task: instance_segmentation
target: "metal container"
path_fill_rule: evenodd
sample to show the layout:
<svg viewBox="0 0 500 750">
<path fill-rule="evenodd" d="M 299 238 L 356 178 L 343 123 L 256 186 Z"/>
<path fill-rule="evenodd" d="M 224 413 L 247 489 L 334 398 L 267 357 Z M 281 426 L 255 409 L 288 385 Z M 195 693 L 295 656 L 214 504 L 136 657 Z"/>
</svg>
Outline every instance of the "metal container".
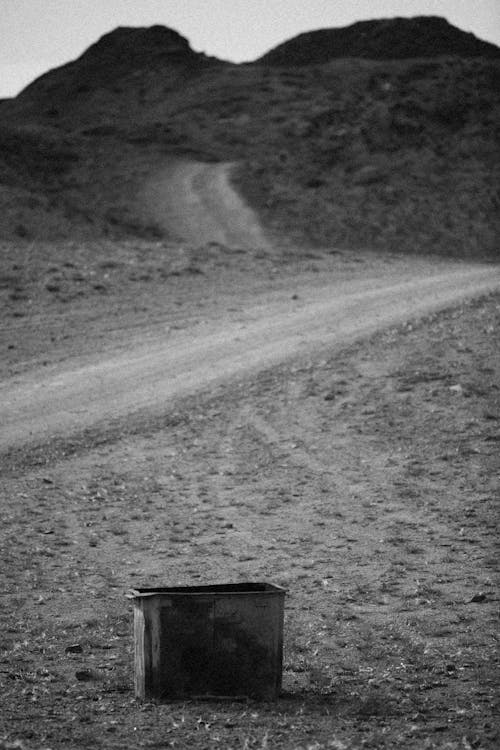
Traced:
<svg viewBox="0 0 500 750">
<path fill-rule="evenodd" d="M 284 601 L 286 589 L 267 583 L 237 583 L 231 584 L 165 588 L 143 588 L 131 591 L 129 595 L 134 604 L 135 672 L 135 693 L 140 699 L 227 698 L 247 697 L 272 700 L 277 698 L 281 687 L 282 669 Z"/>
</svg>

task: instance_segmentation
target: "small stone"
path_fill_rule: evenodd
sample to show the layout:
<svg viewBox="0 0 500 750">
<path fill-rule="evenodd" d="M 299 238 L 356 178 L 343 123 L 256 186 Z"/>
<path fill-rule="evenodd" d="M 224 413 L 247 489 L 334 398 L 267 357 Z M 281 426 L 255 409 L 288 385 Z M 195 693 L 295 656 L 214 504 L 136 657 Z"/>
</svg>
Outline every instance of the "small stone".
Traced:
<svg viewBox="0 0 500 750">
<path fill-rule="evenodd" d="M 83 653 L 83 649 L 81 645 L 82 644 L 75 643 L 77 644 L 72 644 L 67 646 L 65 650 L 65 653 Z"/>
<path fill-rule="evenodd" d="M 95 675 L 92 671 L 88 670 L 83 669 L 85 670 L 79 670 L 75 672 L 75 676 L 78 681 L 91 681 L 97 679 L 96 675 Z"/>
<path fill-rule="evenodd" d="M 385 177 L 384 173 L 381 169 L 374 165 L 366 165 L 356 171 L 353 175 L 352 180 L 354 185 L 368 185 L 382 181 Z"/>
<path fill-rule="evenodd" d="M 473 603 L 482 603 L 486 601 L 487 601 L 487 597 L 485 593 L 478 593 L 471 598 L 470 602 Z"/>
</svg>

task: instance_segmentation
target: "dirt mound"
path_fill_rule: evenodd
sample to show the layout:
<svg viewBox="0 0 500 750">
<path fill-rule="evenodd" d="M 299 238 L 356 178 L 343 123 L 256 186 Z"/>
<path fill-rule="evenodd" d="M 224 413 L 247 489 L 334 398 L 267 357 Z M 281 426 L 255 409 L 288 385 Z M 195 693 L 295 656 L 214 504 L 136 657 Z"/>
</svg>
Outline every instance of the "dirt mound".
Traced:
<svg viewBox="0 0 500 750">
<path fill-rule="evenodd" d="M 431 16 L 422 16 L 409 19 L 401 18 L 361 21 L 346 27 L 320 30 L 301 34 L 273 49 L 258 61 L 270 65 L 299 65 L 322 64 L 336 58 L 355 57 L 379 60 L 400 59 L 454 55 L 465 58 L 476 57 L 500 58 L 500 49 L 494 45 L 478 39 L 471 33 L 467 33 L 451 25 L 444 18 Z"/>
</svg>

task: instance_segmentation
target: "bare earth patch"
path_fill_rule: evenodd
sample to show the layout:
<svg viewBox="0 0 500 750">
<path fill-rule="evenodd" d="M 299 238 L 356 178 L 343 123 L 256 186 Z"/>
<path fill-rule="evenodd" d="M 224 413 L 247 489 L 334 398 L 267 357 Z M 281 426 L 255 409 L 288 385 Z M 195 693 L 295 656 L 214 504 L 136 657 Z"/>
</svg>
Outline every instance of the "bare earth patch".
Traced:
<svg viewBox="0 0 500 750">
<path fill-rule="evenodd" d="M 0 747 L 39 748 L 95 747 L 354 748 L 363 747 L 496 748 L 498 566 L 495 551 L 499 470 L 500 362 L 498 351 L 500 297 L 496 294 L 388 330 L 343 348 L 307 356 L 176 402 L 157 416 L 142 416 L 13 453 L 5 464 L 2 486 L 1 636 L 0 673 L 2 688 Z M 130 586 L 249 580 L 271 580 L 287 587 L 284 690 L 278 703 L 208 703 L 138 704 L 132 690 L 131 610 L 123 594 Z"/>
<path fill-rule="evenodd" d="M 246 253 L 213 244 L 197 250 L 162 243 L 131 245 L 105 243 L 100 246 L 70 245 L 72 260 L 52 262 L 44 273 L 43 266 L 51 256 L 57 258 L 57 246 L 52 252 L 45 246 L 29 248 L 35 263 L 26 263 L 24 285 L 5 272 L 7 298 L 6 321 L 7 376 L 0 385 L 0 453 L 28 442 L 46 442 L 122 419 L 136 412 L 162 413 L 175 398 L 322 349 L 340 345 L 415 315 L 425 314 L 460 300 L 498 289 L 500 278 L 493 265 L 466 264 L 379 256 L 317 253 L 309 266 L 302 261 L 307 252 L 262 248 Z M 22 279 L 22 265 L 18 262 L 11 266 Z M 79 281 L 93 280 L 75 291 Z M 72 268 L 69 280 L 62 271 Z"/>
</svg>

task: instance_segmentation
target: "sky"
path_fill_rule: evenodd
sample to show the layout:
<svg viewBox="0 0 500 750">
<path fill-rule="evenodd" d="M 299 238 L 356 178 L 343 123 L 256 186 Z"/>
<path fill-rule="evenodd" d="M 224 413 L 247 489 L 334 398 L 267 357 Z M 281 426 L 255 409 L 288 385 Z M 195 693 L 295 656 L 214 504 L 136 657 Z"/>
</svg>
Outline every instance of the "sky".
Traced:
<svg viewBox="0 0 500 750">
<path fill-rule="evenodd" d="M 194 50 L 227 60 L 241 62 L 255 59 L 276 45 L 305 31 L 321 28 L 345 26 L 359 20 L 399 16 L 432 15 L 444 16 L 450 23 L 483 39 L 500 45 L 500 0 L 0 0 L 0 98 L 14 96 L 38 76 L 79 56 L 101 36 L 119 26 L 146 26 L 161 24 L 175 29 L 188 39 Z"/>
</svg>

